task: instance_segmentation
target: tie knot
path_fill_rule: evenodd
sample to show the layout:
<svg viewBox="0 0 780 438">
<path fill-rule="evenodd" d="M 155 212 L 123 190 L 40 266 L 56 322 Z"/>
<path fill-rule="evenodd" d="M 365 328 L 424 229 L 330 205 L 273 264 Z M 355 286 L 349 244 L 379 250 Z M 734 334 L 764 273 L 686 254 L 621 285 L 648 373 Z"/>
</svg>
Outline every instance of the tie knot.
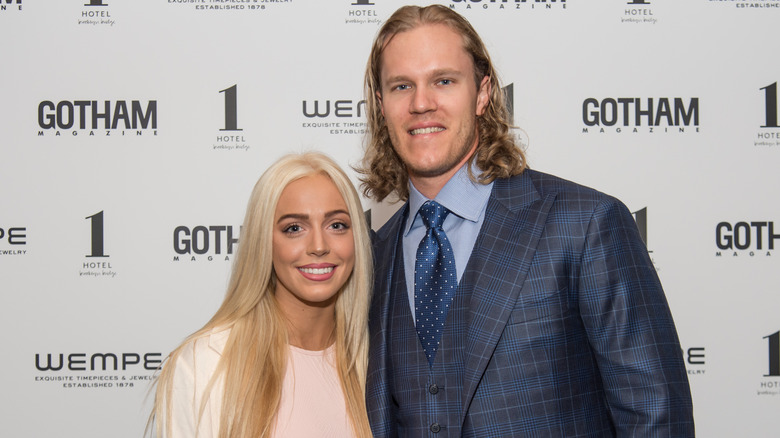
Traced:
<svg viewBox="0 0 780 438">
<path fill-rule="evenodd" d="M 427 228 L 440 228 L 449 212 L 450 211 L 435 201 L 427 201 L 419 208 L 420 215 Z"/>
</svg>

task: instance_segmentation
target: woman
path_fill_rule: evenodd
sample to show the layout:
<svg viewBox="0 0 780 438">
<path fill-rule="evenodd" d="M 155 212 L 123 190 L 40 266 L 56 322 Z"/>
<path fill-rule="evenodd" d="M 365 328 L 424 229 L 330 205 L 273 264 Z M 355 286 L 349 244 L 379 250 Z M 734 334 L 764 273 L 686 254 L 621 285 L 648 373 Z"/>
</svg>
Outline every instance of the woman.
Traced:
<svg viewBox="0 0 780 438">
<path fill-rule="evenodd" d="M 370 436 L 364 398 L 367 349 L 367 316 L 372 270 L 372 259 L 367 225 L 357 193 L 346 175 L 332 160 L 318 153 L 285 156 L 269 168 L 256 183 L 248 205 L 237 254 L 226 297 L 218 311 L 204 327 L 185 340 L 170 356 L 158 378 L 153 414 L 158 437 L 227 437 Z"/>
</svg>

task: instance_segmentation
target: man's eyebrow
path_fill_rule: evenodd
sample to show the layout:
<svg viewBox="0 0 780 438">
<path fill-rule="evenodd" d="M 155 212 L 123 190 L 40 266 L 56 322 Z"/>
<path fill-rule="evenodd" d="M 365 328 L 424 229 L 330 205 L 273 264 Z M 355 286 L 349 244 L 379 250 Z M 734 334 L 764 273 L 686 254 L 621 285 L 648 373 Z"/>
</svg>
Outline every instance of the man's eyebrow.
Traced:
<svg viewBox="0 0 780 438">
<path fill-rule="evenodd" d="M 455 77 L 464 76 L 464 73 L 459 70 L 450 68 L 443 68 L 431 71 L 428 75 L 430 77 L 453 76 Z M 412 80 L 407 76 L 402 74 L 389 77 L 383 83 L 390 83 L 407 82 Z"/>
<path fill-rule="evenodd" d="M 382 82 L 387 83 L 407 82 L 411 80 L 407 77 L 408 76 L 403 75 L 398 75 L 387 78 L 385 81 Z"/>
<path fill-rule="evenodd" d="M 465 74 L 461 71 L 457 69 L 448 68 L 444 68 L 442 69 L 437 69 L 431 72 L 431 76 L 437 77 L 440 76 L 461 76 Z"/>
</svg>

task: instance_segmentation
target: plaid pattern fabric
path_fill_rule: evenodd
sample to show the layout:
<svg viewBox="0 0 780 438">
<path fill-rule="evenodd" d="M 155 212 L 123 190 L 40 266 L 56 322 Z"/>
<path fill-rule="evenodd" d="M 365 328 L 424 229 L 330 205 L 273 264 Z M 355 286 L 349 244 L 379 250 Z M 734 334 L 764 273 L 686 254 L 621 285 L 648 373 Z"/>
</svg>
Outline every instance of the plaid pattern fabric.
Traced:
<svg viewBox="0 0 780 438">
<path fill-rule="evenodd" d="M 459 430 L 462 417 L 461 397 L 464 377 L 464 344 L 466 328 L 466 317 L 468 313 L 469 283 L 466 276 L 457 289 L 449 310 L 439 349 L 432 365 L 430 365 L 415 329 L 408 300 L 403 267 L 403 256 L 399 253 L 395 264 L 401 268 L 394 271 L 390 305 L 389 323 L 392 336 L 387 347 L 390 359 L 390 368 L 394 370 L 390 391 L 397 402 L 397 432 L 399 436 L 426 436 L 439 428 L 435 436 L 452 436 Z"/>
<path fill-rule="evenodd" d="M 375 436 L 552 437 L 694 437 L 691 397 L 679 342 L 663 291 L 630 212 L 617 199 L 549 175 L 529 170 L 519 176 L 495 182 L 482 229 L 464 276 L 473 275 L 463 345 L 462 365 L 462 389 L 456 394 L 447 391 L 446 398 L 459 397 L 461 424 L 438 431 L 405 428 L 406 424 L 430 424 L 438 418 L 449 418 L 449 413 L 429 404 L 404 401 L 408 394 L 399 394 L 396 379 L 409 380 L 410 367 L 402 355 L 417 354 L 391 345 L 403 346 L 404 334 L 390 318 L 393 282 L 399 234 L 406 213 L 403 207 L 375 236 L 376 283 L 369 324 L 371 336 L 367 398 L 369 416 Z M 425 389 L 429 375 L 418 375 L 418 398 L 431 396 Z"/>
</svg>

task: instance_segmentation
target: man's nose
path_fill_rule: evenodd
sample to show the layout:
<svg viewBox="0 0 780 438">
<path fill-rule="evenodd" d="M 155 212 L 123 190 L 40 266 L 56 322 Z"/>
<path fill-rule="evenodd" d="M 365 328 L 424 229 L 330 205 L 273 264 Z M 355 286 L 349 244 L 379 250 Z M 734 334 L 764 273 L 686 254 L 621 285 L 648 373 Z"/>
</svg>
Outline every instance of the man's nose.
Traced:
<svg viewBox="0 0 780 438">
<path fill-rule="evenodd" d="M 418 87 L 414 89 L 410 109 L 410 113 L 422 113 L 435 110 L 437 106 L 435 96 L 433 91 L 425 87 Z"/>
</svg>

